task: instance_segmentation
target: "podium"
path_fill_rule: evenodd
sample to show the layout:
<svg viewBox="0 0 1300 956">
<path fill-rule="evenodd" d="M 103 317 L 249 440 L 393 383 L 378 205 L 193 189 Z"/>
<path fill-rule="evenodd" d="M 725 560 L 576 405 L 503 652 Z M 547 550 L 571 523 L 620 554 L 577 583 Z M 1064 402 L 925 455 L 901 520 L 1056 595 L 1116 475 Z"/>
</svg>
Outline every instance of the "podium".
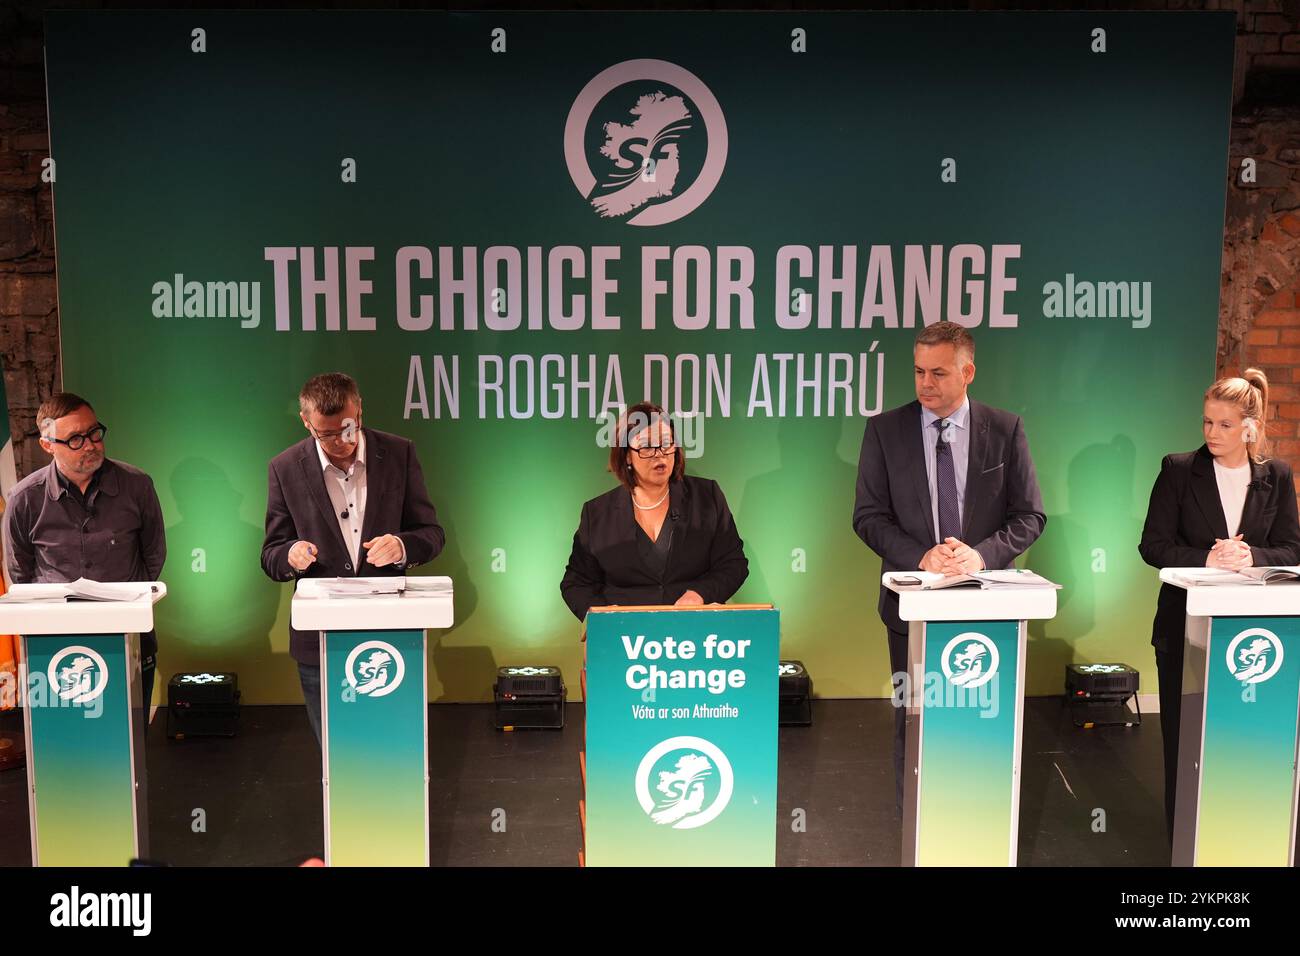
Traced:
<svg viewBox="0 0 1300 956">
<path fill-rule="evenodd" d="M 300 579 L 290 606 L 293 628 L 320 631 L 321 739 L 325 861 L 327 865 L 362 866 L 429 866 L 427 628 L 449 628 L 454 621 L 451 578 L 419 577 L 420 591 L 411 585 L 398 594 L 330 596 L 326 592 L 330 579 Z M 347 578 L 349 585 L 393 586 L 395 577 Z"/>
<path fill-rule="evenodd" d="M 1206 569 L 1165 568 L 1160 571 L 1160 581 L 1186 589 L 1187 604 L 1172 863 L 1176 866 L 1290 866 L 1294 860 L 1297 786 L 1297 715 L 1300 708 L 1300 584 L 1187 586 L 1185 575 Z"/>
<path fill-rule="evenodd" d="M 779 613 L 769 605 L 718 605 L 687 608 L 673 606 L 594 608 L 586 615 L 585 749 L 581 757 L 585 798 L 580 808 L 584 831 L 583 863 L 589 866 L 773 866 L 775 862 L 778 714 Z"/>
<path fill-rule="evenodd" d="M 1056 589 L 1006 586 L 987 589 L 960 587 L 927 591 L 895 585 L 893 578 L 910 576 L 899 571 L 883 574 L 881 583 L 899 594 L 899 616 L 909 624 L 907 685 L 901 689 L 906 708 L 906 742 L 902 863 L 906 866 L 1016 866 L 1017 851 L 1027 620 L 1053 618 L 1056 612 Z"/>
<path fill-rule="evenodd" d="M 165 585 L 157 581 L 101 585 L 127 593 L 146 592 L 146 596 L 131 601 L 0 601 L 0 632 L 20 634 L 20 700 L 23 705 L 33 866 L 125 866 L 148 853 L 144 747 L 149 702 L 142 700 L 139 635 L 153 629 L 153 605 L 167 594 Z M 14 598 L 60 593 L 63 585 L 19 584 L 10 589 Z"/>
</svg>

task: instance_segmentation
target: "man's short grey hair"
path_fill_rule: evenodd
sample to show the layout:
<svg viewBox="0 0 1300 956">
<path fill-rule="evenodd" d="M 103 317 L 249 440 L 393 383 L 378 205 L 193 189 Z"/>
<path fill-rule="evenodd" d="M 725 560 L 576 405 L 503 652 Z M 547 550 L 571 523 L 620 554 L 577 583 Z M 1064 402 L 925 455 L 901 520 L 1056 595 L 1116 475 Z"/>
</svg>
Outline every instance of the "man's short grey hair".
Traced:
<svg viewBox="0 0 1300 956">
<path fill-rule="evenodd" d="M 305 416 L 314 411 L 322 415 L 329 416 L 339 414 L 344 408 L 350 399 L 360 411 L 362 402 L 358 386 L 354 379 L 342 372 L 317 374 L 306 382 L 299 394 L 300 412 Z"/>
<path fill-rule="evenodd" d="M 916 338 L 915 345 L 938 345 L 946 343 L 952 344 L 957 352 L 965 351 L 973 363 L 975 356 L 975 342 L 969 331 L 964 327 L 949 321 L 942 321 L 923 328 Z"/>
</svg>

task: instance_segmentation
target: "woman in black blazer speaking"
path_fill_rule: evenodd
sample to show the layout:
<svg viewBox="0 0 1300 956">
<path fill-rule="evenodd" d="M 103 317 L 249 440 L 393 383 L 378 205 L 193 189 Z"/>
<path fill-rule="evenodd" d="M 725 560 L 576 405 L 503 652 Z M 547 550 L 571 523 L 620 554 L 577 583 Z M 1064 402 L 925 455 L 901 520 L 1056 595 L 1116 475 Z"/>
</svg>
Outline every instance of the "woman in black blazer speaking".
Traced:
<svg viewBox="0 0 1300 956">
<path fill-rule="evenodd" d="M 585 503 L 560 589 L 566 604 L 581 622 L 591 607 L 609 605 L 697 605 L 726 602 L 741 586 L 749 573 L 743 544 L 723 494 L 715 480 L 686 476 L 684 454 L 677 444 L 671 420 L 658 405 L 643 402 L 631 407 L 619 423 L 618 438 L 611 445 L 608 468 L 619 481 L 619 486 Z"/>
<path fill-rule="evenodd" d="M 1153 488 L 1139 550 L 1145 562 L 1156 567 L 1209 567 L 1229 570 L 1300 563 L 1300 525 L 1291 467 L 1284 461 L 1266 458 L 1265 421 L 1268 405 L 1268 382 L 1263 372 L 1248 368 L 1241 378 L 1221 378 L 1205 392 L 1203 418 L 1204 445 L 1194 452 L 1166 455 Z M 1186 592 L 1182 588 L 1162 583 L 1151 637 L 1157 664 L 1165 770 L 1165 799 L 1168 829 L 1172 840 L 1183 668 Z"/>
</svg>

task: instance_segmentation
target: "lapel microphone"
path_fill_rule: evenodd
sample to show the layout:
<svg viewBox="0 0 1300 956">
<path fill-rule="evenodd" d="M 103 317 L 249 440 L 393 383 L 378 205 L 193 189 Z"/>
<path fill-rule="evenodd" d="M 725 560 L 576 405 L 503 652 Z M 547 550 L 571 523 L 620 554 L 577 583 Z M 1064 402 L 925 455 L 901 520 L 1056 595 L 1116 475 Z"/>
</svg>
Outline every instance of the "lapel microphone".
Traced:
<svg viewBox="0 0 1300 956">
<path fill-rule="evenodd" d="M 349 516 L 349 510 L 345 510 L 340 513 L 340 518 L 346 520 Z"/>
</svg>

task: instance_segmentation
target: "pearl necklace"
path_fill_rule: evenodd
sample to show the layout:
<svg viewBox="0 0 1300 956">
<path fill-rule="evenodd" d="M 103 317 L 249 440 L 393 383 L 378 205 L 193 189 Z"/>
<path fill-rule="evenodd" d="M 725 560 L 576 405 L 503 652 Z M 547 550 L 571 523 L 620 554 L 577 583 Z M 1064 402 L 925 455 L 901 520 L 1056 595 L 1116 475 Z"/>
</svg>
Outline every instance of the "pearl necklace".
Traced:
<svg viewBox="0 0 1300 956">
<path fill-rule="evenodd" d="M 669 497 L 669 491 L 665 491 L 664 495 L 656 503 L 649 505 L 641 505 L 636 500 L 634 491 L 632 494 L 632 503 L 636 509 L 648 511 L 653 510 L 660 506 Z"/>
</svg>

